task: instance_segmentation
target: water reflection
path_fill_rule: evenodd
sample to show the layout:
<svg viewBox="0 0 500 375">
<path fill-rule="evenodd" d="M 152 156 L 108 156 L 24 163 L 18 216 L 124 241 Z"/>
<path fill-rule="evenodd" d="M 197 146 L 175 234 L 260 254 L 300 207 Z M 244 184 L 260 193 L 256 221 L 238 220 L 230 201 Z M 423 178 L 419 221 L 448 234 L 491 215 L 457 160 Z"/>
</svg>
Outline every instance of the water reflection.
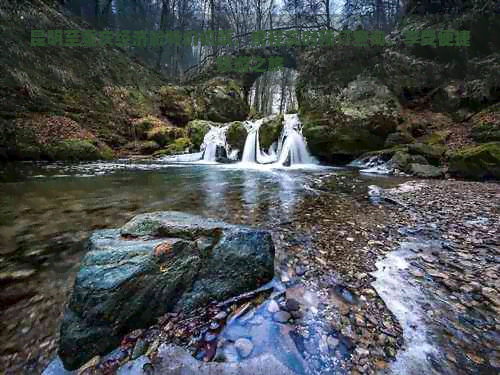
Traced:
<svg viewBox="0 0 500 375">
<path fill-rule="evenodd" d="M 8 182 L 0 182 L 0 242 L 4 247 L 1 253 L 8 254 L 32 247 L 43 247 L 51 238 L 60 234 L 121 226 L 135 214 L 163 210 L 177 210 L 219 218 L 231 222 L 256 225 L 285 220 L 293 211 L 294 206 L 303 192 L 303 183 L 311 176 L 311 172 L 280 170 L 246 170 L 209 165 L 193 165 L 173 166 L 142 163 L 89 163 L 79 166 L 52 165 L 48 168 L 32 166 L 29 172 Z M 67 177 L 54 177 L 63 175 Z"/>
<path fill-rule="evenodd" d="M 205 196 L 203 202 L 208 210 L 213 212 L 218 210 L 219 207 L 224 206 L 228 206 L 228 203 L 226 199 L 226 195 L 229 182 L 227 181 L 230 176 L 227 176 L 227 173 L 216 168 L 210 168 L 212 169 L 210 173 L 206 173 L 206 169 L 203 173 L 203 177 L 202 188 Z"/>
</svg>

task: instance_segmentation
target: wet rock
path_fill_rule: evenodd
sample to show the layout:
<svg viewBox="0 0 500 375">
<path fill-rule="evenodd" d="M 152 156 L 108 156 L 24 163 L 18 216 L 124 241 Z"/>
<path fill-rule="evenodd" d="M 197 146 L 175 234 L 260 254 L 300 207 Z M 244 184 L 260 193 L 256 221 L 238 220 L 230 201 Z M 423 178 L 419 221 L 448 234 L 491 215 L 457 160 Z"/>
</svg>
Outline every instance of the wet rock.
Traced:
<svg viewBox="0 0 500 375">
<path fill-rule="evenodd" d="M 228 314 L 224 311 L 220 311 L 217 315 L 214 316 L 214 320 L 221 321 L 225 320 L 226 319 Z"/>
<path fill-rule="evenodd" d="M 275 313 L 279 311 L 280 309 L 278 304 L 274 299 L 270 301 L 268 305 L 268 311 L 272 313 Z"/>
<path fill-rule="evenodd" d="M 296 311 L 300 309 L 300 304 L 294 299 L 287 299 L 284 306 L 284 310 L 289 312 Z"/>
<path fill-rule="evenodd" d="M 126 363 L 119 368 L 116 373 L 118 375 L 148 375 L 148 367 L 147 365 L 151 363 L 147 356 L 141 356 L 141 357 Z"/>
<path fill-rule="evenodd" d="M 295 310 L 297 311 L 291 311 L 290 313 L 293 319 L 299 320 L 297 319 L 302 319 L 304 315 L 300 310 Z"/>
<path fill-rule="evenodd" d="M 177 346 L 162 344 L 159 349 L 158 356 L 158 362 L 155 366 L 153 375 L 177 374 L 190 375 L 267 375 L 271 374 L 290 375 L 295 374 L 274 356 L 269 354 L 264 354 L 244 361 L 240 363 L 219 363 L 215 362 L 209 363 L 205 363 L 198 361 L 194 358 L 185 350 Z"/>
<path fill-rule="evenodd" d="M 58 355 L 47 367 L 42 373 L 42 375 L 74 375 L 76 371 L 69 371 L 65 369 L 63 364 Z"/>
<path fill-rule="evenodd" d="M 410 173 L 415 176 L 423 178 L 436 178 L 443 177 L 444 173 L 442 169 L 429 164 L 422 164 L 412 163 L 409 167 L 409 173 Z"/>
<path fill-rule="evenodd" d="M 75 281 L 72 295 L 61 326 L 59 354 L 67 369 L 76 369 L 97 353 L 107 353 L 118 345 L 123 331 L 149 326 L 158 317 L 178 306 L 187 313 L 211 300 L 223 300 L 256 288 L 271 280 L 274 273 L 274 246 L 269 232 L 230 225 L 214 220 L 177 212 L 161 212 L 136 216 L 120 230 L 103 230 L 94 232 L 88 243 L 88 252 L 83 259 Z M 199 236 L 210 237 L 213 244 L 211 248 L 200 250 L 195 241 Z"/>
<path fill-rule="evenodd" d="M 217 335 L 212 333 L 206 333 L 204 338 L 206 342 L 213 342 L 217 339 Z"/>
<path fill-rule="evenodd" d="M 145 353 L 147 349 L 147 345 L 145 341 L 141 339 L 138 339 L 136 343 L 132 352 L 131 359 L 134 360 L 138 358 Z"/>
<path fill-rule="evenodd" d="M 282 310 L 277 312 L 273 315 L 274 320 L 281 323 L 286 323 L 291 317 L 290 313 Z"/>
<path fill-rule="evenodd" d="M 234 344 L 237 350 L 239 355 L 243 358 L 245 358 L 249 356 L 253 349 L 253 345 L 251 341 L 245 338 L 241 338 L 237 340 L 236 340 Z"/>
<path fill-rule="evenodd" d="M 327 339 L 327 344 L 330 350 L 333 351 L 334 351 L 337 346 L 339 342 L 340 341 L 336 338 L 332 336 L 328 336 Z"/>
</svg>

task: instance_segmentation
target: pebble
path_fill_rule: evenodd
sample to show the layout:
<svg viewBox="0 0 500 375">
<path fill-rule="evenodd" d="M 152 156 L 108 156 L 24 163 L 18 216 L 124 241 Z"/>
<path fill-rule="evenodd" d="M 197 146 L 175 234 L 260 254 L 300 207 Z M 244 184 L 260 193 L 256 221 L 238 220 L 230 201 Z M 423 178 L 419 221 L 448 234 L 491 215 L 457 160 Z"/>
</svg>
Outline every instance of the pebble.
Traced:
<svg viewBox="0 0 500 375">
<path fill-rule="evenodd" d="M 228 315 L 223 309 L 222 311 L 221 311 L 216 315 L 215 315 L 213 319 L 218 321 L 222 321 L 226 319 Z"/>
<path fill-rule="evenodd" d="M 204 338 L 206 342 L 212 342 L 216 340 L 217 339 L 217 335 L 209 332 L 210 333 L 206 333 Z"/>
<path fill-rule="evenodd" d="M 214 321 L 213 320 L 210 324 L 210 330 L 215 331 L 217 331 L 221 326 L 218 322 Z"/>
<path fill-rule="evenodd" d="M 240 339 L 236 340 L 234 345 L 236 348 L 239 355 L 244 358 L 248 357 L 251 353 L 253 349 L 253 344 L 249 339 L 243 338 L 238 338 Z"/>
<path fill-rule="evenodd" d="M 367 357 L 369 355 L 369 351 L 363 348 L 359 347 L 358 346 L 355 350 L 355 351 L 359 356 L 360 358 L 365 357 Z"/>
<path fill-rule="evenodd" d="M 282 310 L 282 311 L 275 312 L 273 316 L 275 321 L 282 323 L 286 323 L 290 318 L 291 317 L 290 313 L 287 312 Z"/>
<path fill-rule="evenodd" d="M 268 305 L 268 311 L 271 313 L 275 313 L 279 311 L 280 309 L 278 304 L 274 299 L 270 301 Z"/>
<path fill-rule="evenodd" d="M 327 342 L 328 346 L 331 351 L 335 350 L 339 342 L 340 341 L 336 338 L 332 336 L 328 336 L 327 338 Z"/>
<path fill-rule="evenodd" d="M 299 277 L 304 275 L 306 271 L 306 268 L 302 266 L 296 266 L 295 271 L 296 275 L 299 276 Z"/>
<path fill-rule="evenodd" d="M 142 339 L 138 339 L 134 347 L 131 357 L 132 361 L 136 359 L 145 353 L 147 349 L 147 346 L 146 342 Z"/>
<path fill-rule="evenodd" d="M 284 310 L 289 312 L 293 311 L 297 311 L 300 309 L 300 305 L 295 299 L 289 298 L 291 299 L 287 299 L 284 308 Z"/>
</svg>

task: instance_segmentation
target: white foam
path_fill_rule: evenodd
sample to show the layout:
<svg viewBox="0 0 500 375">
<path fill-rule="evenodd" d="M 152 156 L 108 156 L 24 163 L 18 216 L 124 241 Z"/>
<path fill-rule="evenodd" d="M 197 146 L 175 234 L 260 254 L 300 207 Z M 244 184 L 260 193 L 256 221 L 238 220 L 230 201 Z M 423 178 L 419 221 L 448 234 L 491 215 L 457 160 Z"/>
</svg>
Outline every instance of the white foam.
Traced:
<svg viewBox="0 0 500 375">
<path fill-rule="evenodd" d="M 404 277 L 402 271 L 408 268 L 407 258 L 410 254 L 409 248 L 411 243 L 402 243 L 400 250 L 389 253 L 385 258 L 376 262 L 377 270 L 371 274 L 377 279 L 372 284 L 389 309 L 395 316 L 402 326 L 405 345 L 403 350 L 397 354 L 396 360 L 391 366 L 392 373 L 399 375 L 411 375 L 432 374 L 432 369 L 428 354 L 437 354 L 438 350 L 428 338 L 426 325 L 424 319 L 425 313 L 420 306 L 429 302 L 418 286 L 411 283 Z"/>
</svg>

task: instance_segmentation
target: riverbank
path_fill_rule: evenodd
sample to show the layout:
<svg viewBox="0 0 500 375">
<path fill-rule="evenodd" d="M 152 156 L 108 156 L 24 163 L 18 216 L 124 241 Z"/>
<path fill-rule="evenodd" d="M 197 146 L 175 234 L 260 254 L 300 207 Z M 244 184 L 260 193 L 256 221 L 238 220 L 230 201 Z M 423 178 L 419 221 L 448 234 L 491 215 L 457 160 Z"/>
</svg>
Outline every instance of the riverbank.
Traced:
<svg viewBox="0 0 500 375">
<path fill-rule="evenodd" d="M 399 296 L 394 292 L 391 301 L 376 280 L 385 278 L 382 266 L 391 267 L 390 254 L 399 255 L 401 244 L 413 242 L 409 254 L 403 254 L 407 266 L 397 272 L 405 289 L 413 288 L 420 314 L 416 331 L 425 333 L 425 340 L 433 349 L 430 366 L 440 374 L 479 374 L 498 369 L 499 354 L 497 349 L 500 335 L 499 306 L 500 204 L 500 188 L 499 184 L 442 180 L 424 180 L 406 183 L 395 189 L 404 179 L 366 177 L 340 171 L 334 175 L 322 173 L 304 180 L 307 195 L 297 199 L 290 217 L 269 214 L 280 205 L 262 202 L 256 206 L 241 206 L 241 198 L 236 199 L 236 189 L 223 192 L 231 209 L 225 214 L 208 208 L 207 214 L 236 222 L 271 228 L 277 251 L 276 275 L 288 290 L 285 297 L 306 305 L 303 293 L 313 291 L 320 311 L 323 327 L 318 338 L 321 357 L 337 357 L 336 367 L 352 373 L 372 373 L 385 370 L 400 364 L 402 360 L 415 361 L 415 355 L 400 356 L 411 348 L 412 336 L 408 334 L 408 322 L 399 311 L 390 311 Z M 40 283 L 32 296 L 18 302 L 2 313 L 6 336 L 3 342 L 2 367 L 7 374 L 39 373 L 55 353 L 58 322 L 81 252 L 60 258 L 67 262 L 64 272 L 53 269 L 42 272 L 31 282 Z M 371 203 L 367 191 L 370 184 L 383 187 L 379 205 Z M 139 211 L 153 211 L 138 200 Z M 153 359 L 159 346 L 150 348 L 149 353 Z M 297 327 L 303 324 L 299 321 L 289 323 Z M 107 227 L 117 226 L 116 218 Z M 128 343 L 131 356 L 134 347 Z M 350 354 L 341 357 L 340 350 Z M 163 328 L 171 321 L 164 319 Z M 186 337 L 178 342 L 189 342 Z"/>
</svg>

